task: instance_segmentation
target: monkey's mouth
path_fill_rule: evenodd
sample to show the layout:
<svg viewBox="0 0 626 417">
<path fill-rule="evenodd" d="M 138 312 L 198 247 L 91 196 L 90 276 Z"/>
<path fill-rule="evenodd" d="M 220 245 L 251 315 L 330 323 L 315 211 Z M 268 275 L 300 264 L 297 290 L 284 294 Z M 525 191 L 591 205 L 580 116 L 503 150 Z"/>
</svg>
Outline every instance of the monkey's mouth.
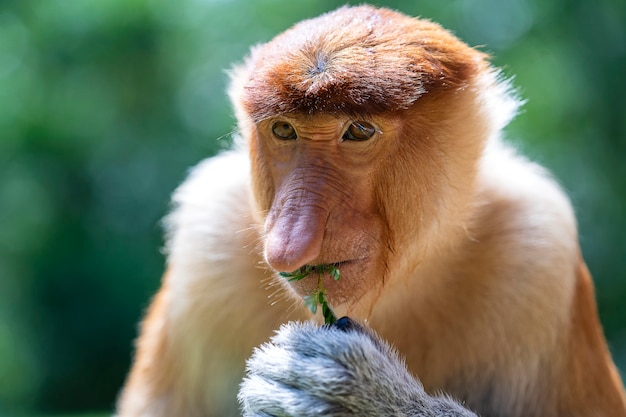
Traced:
<svg viewBox="0 0 626 417">
<path fill-rule="evenodd" d="M 353 259 L 355 260 L 348 260 L 340 261 L 329 263 L 325 263 L 314 265 L 308 265 L 310 264 L 305 265 L 305 267 L 309 267 L 314 269 L 315 270 L 322 270 L 322 272 L 326 272 L 324 270 L 328 268 L 329 269 L 339 269 L 343 266 L 357 261 L 357 259 Z"/>
<path fill-rule="evenodd" d="M 345 303 L 351 304 L 370 288 L 365 284 L 369 281 L 363 277 L 372 269 L 368 258 L 355 258 L 330 263 L 308 264 L 290 273 L 279 273 L 280 277 L 286 280 L 289 286 L 301 297 L 305 297 L 315 293 L 320 287 L 324 289 L 326 296 L 332 307 Z"/>
<path fill-rule="evenodd" d="M 311 275 L 320 277 L 325 274 L 329 274 L 334 280 L 338 281 L 341 276 L 341 267 L 352 262 L 350 259 L 345 261 L 340 261 L 331 263 L 311 264 L 306 264 L 294 271 L 290 272 L 280 272 L 279 275 L 284 278 L 285 278 L 290 282 L 299 281 Z"/>
</svg>

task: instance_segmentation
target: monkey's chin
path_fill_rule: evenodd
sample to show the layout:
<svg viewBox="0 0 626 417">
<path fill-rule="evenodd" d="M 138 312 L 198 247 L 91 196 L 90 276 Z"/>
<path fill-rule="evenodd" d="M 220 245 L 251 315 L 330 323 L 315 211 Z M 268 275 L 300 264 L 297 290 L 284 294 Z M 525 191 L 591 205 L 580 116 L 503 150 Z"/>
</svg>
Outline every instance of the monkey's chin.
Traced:
<svg viewBox="0 0 626 417">
<path fill-rule="evenodd" d="M 340 278 L 336 281 L 327 271 L 321 274 L 322 285 L 325 290 L 326 298 L 336 316 L 349 315 L 354 318 L 363 319 L 367 317 L 371 308 L 371 301 L 382 287 L 382 271 L 379 271 L 374 262 L 368 259 L 358 259 L 333 263 L 340 271 Z M 318 287 L 319 275 L 314 272 L 302 280 L 289 282 L 290 289 L 301 298 L 315 293 Z"/>
</svg>

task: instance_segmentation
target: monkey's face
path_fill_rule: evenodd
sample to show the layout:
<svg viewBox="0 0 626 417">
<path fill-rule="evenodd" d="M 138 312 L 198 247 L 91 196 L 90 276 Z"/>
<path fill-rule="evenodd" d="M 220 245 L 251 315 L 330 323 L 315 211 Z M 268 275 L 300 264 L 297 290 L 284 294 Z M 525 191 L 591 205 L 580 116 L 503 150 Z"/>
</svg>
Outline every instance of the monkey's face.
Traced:
<svg viewBox="0 0 626 417">
<path fill-rule="evenodd" d="M 476 153 L 484 134 L 467 135 L 476 124 L 470 79 L 483 67 L 484 55 L 468 47 L 436 24 L 407 17 L 391 11 L 364 7 L 357 10 L 344 8 L 293 27 L 266 44 L 253 48 L 245 64 L 234 71 L 231 92 L 242 134 L 250 148 L 254 197 L 264 227 L 263 242 L 266 261 L 275 271 L 292 272 L 305 265 L 334 264 L 341 272 L 341 279 L 337 282 L 326 276 L 323 282 L 330 302 L 343 314 L 366 309 L 394 268 L 409 271 L 412 266 L 402 264 L 415 241 L 434 248 L 433 240 L 439 233 L 436 217 L 459 204 L 456 194 L 470 185 Z M 316 279 L 305 279 L 291 285 L 301 295 L 310 294 L 317 284 Z M 403 254 L 399 261 L 393 259 L 400 250 Z"/>
<path fill-rule="evenodd" d="M 357 303 L 365 293 L 379 291 L 385 270 L 387 233 L 384 217 L 376 200 L 375 185 L 383 163 L 394 147 L 397 127 L 391 118 L 354 119 L 345 116 L 288 114 L 266 120 L 258 124 L 251 144 L 254 187 L 259 208 L 265 213 L 264 255 L 269 266 L 280 272 L 291 272 L 306 265 L 332 264 L 341 270 L 341 279 L 337 282 L 329 276 L 323 277 L 323 283 L 332 304 Z M 317 284 L 317 279 L 310 278 L 292 283 L 293 288 L 301 295 L 311 294 Z"/>
</svg>

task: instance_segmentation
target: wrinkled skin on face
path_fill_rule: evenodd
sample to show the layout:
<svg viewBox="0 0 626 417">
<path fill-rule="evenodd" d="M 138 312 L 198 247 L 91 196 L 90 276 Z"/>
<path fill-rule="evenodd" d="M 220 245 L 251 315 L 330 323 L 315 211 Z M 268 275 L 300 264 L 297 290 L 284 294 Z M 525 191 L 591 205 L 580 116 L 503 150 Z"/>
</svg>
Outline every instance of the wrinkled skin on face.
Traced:
<svg viewBox="0 0 626 417">
<path fill-rule="evenodd" d="M 474 106 L 475 92 L 468 90 L 458 94 L 434 93 L 422 98 L 409 110 L 357 116 L 343 115 L 289 113 L 248 125 L 253 197 L 263 230 L 262 239 L 266 263 L 277 272 L 291 272 L 305 265 L 332 264 L 341 270 L 341 279 L 336 281 L 326 274 L 322 279 L 329 301 L 338 314 L 366 318 L 387 283 L 407 276 L 427 253 L 432 254 L 451 234 L 463 232 L 465 206 L 472 195 L 458 191 L 473 188 L 476 166 L 472 161 L 482 151 L 482 143 L 474 138 L 483 135 L 480 125 L 475 125 L 473 134 L 464 134 L 466 125 L 461 120 L 479 120 Z M 311 294 L 317 285 L 317 279 L 305 279 L 287 284 L 300 296 Z M 373 134 L 365 140 L 350 140 L 346 133 L 356 125 L 373 126 Z M 275 126 L 295 135 L 286 139 L 275 136 Z"/>
<path fill-rule="evenodd" d="M 274 189 L 273 196 L 259 196 L 259 200 L 267 199 L 267 215 L 265 219 L 265 259 L 275 271 L 291 272 L 305 265 L 333 264 L 341 270 L 342 280 L 336 281 L 329 276 L 323 277 L 323 286 L 327 288 L 331 302 L 338 304 L 358 299 L 366 292 L 374 289 L 371 284 L 383 280 L 369 279 L 369 276 L 384 276 L 387 231 L 374 188 L 381 164 L 392 151 L 393 142 L 382 140 L 397 128 L 387 120 L 372 120 L 365 122 L 376 130 L 371 137 L 363 141 L 344 139 L 344 135 L 355 121 L 348 117 L 316 116 L 290 114 L 266 120 L 258 124 L 253 144 L 257 158 L 252 170 L 264 171 L 258 178 L 270 178 L 271 188 L 258 185 L 257 189 Z M 272 127 L 286 123 L 298 134 L 296 139 L 282 139 L 273 134 Z M 291 284 L 300 295 L 310 294 L 317 284 L 316 279 L 306 279 Z"/>
</svg>

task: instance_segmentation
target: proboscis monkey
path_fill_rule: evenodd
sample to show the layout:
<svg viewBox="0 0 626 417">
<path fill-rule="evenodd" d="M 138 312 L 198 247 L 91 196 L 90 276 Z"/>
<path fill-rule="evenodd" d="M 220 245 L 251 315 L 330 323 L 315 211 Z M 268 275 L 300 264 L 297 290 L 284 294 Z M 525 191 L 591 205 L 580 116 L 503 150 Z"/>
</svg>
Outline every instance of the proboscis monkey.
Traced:
<svg viewBox="0 0 626 417">
<path fill-rule="evenodd" d="M 485 54 L 466 45 L 435 23 L 408 17 L 390 10 L 362 6 L 342 9 L 299 23 L 266 44 L 254 47 L 244 64 L 233 70 L 230 92 L 238 120 L 239 135 L 234 149 L 201 163 L 174 195 L 175 208 L 167 220 L 168 246 L 167 273 L 143 323 L 134 364 L 118 405 L 120 417 L 186 417 L 239 415 L 237 396 L 247 358 L 285 322 L 310 318 L 301 301 L 321 284 L 337 315 L 351 317 L 331 326 L 290 323 L 253 355 L 239 397 L 245 416 L 338 416 L 357 415 L 559 417 L 626 417 L 625 394 L 598 321 L 592 283 L 580 252 L 574 214 L 567 197 L 544 169 L 522 157 L 501 141 L 501 130 L 513 118 L 519 104 L 510 86 L 488 62 Z M 331 265 L 342 273 L 339 281 L 328 276 L 289 283 L 277 273 L 296 271 L 306 266 Z M 400 361 L 386 343 L 395 347 L 406 364 Z"/>
</svg>

